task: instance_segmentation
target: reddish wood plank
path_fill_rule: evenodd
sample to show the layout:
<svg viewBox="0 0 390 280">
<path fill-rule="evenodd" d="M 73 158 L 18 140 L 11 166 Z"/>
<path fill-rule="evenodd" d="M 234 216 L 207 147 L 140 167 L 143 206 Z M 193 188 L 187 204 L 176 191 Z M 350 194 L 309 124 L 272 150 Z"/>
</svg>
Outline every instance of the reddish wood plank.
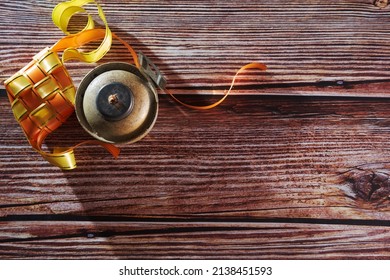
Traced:
<svg viewBox="0 0 390 280">
<path fill-rule="evenodd" d="M 390 62 L 389 57 L 389 44 L 390 15 L 388 7 L 384 9 L 374 5 L 372 0 L 292 1 L 287 2 L 279 0 L 269 2 L 255 1 L 164 1 L 101 1 L 112 29 L 136 48 L 151 57 L 167 77 L 169 87 L 178 93 L 189 90 L 192 94 L 203 88 L 199 93 L 222 93 L 229 83 L 234 72 L 243 64 L 253 61 L 262 61 L 270 67 L 267 73 L 255 76 L 250 74 L 240 79 L 239 84 L 251 86 L 250 94 L 290 94 L 368 96 L 388 96 Z M 62 36 L 51 21 L 51 10 L 59 1 L 8 1 L 1 4 L 2 12 L 0 16 L 0 57 L 2 64 L 0 71 L 0 80 L 4 80 L 27 63 L 33 55 L 43 48 L 49 46 Z M 93 66 L 72 62 L 68 64 L 76 84 Z M 115 45 L 114 50 L 104 61 L 127 60 L 129 56 L 121 46 Z M 348 85 L 354 82 L 363 82 L 356 86 L 338 86 L 342 90 L 323 89 L 324 84 L 336 86 L 338 81 Z"/>
<path fill-rule="evenodd" d="M 0 255 L 8 259 L 18 259 L 22 258 L 37 259 L 218 259 L 388 259 L 390 255 L 390 229 L 386 227 L 304 224 L 284 223 L 276 224 L 272 223 L 218 222 L 209 223 L 205 222 L 192 223 L 188 222 L 150 222 L 146 223 L 136 222 L 44 222 L 30 221 L 29 223 L 23 222 L 0 222 L 2 230 L 0 237 Z"/>
<path fill-rule="evenodd" d="M 382 184 L 378 197 L 369 194 L 377 189 L 370 174 L 388 177 L 389 157 L 388 139 L 390 131 L 388 127 L 389 106 L 386 101 L 348 99 L 336 101 L 331 99 L 305 98 L 275 98 L 231 97 L 222 106 L 207 112 L 189 110 L 173 103 L 166 97 L 161 97 L 158 123 L 146 138 L 132 145 L 121 145 L 122 153 L 117 161 L 101 148 L 83 148 L 78 151 L 79 168 L 70 172 L 63 172 L 46 162 L 30 148 L 3 97 L 0 116 L 8 129 L 0 131 L 1 167 L 0 185 L 4 186 L 0 196 L 0 216 L 36 214 L 75 214 L 96 216 L 159 217 L 250 217 L 264 218 L 287 217 L 305 218 L 390 220 L 389 212 L 388 185 Z M 88 137 L 73 118 L 47 143 L 51 147 L 58 145 L 70 145 Z"/>
</svg>

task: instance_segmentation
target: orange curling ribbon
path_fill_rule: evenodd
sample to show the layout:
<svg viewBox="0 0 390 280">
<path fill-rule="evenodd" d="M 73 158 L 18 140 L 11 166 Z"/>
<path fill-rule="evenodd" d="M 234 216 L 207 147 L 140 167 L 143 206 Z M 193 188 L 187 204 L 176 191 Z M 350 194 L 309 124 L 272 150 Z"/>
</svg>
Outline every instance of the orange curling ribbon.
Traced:
<svg viewBox="0 0 390 280">
<path fill-rule="evenodd" d="M 169 90 L 165 89 L 162 89 L 171 96 L 175 101 L 184 106 L 192 109 L 201 110 L 207 110 L 215 107 L 221 104 L 227 97 L 230 93 L 234 86 L 236 80 L 239 75 L 240 74 L 246 70 L 251 69 L 266 70 L 267 68 L 265 64 L 259 63 L 250 63 L 243 66 L 237 71 L 232 80 L 230 87 L 227 91 L 223 96 L 223 97 L 214 103 L 210 104 L 211 105 L 199 106 L 193 105 L 183 102 L 174 96 Z"/>
</svg>

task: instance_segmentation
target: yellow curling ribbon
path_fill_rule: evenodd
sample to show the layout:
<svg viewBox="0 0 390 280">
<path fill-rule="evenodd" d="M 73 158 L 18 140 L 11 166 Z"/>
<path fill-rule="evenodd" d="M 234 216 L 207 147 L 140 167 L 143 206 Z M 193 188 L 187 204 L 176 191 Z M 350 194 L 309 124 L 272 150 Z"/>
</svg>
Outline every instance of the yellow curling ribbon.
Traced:
<svg viewBox="0 0 390 280">
<path fill-rule="evenodd" d="M 129 51 L 137 68 L 141 68 L 137 55 L 131 46 L 110 31 L 103 11 L 100 5 L 93 0 L 73 0 L 58 4 L 53 10 L 52 17 L 54 24 L 68 36 L 61 39 L 51 47 L 43 50 L 33 57 L 32 61 L 11 77 L 4 82 L 14 115 L 22 128 L 31 146 L 48 161 L 52 164 L 66 170 L 76 168 L 74 149 L 84 144 L 97 144 L 102 146 L 117 158 L 120 149 L 112 145 L 95 140 L 85 141 L 67 149 L 54 149 L 53 153 L 48 153 L 42 150 L 42 145 L 47 136 L 64 123 L 74 111 L 75 93 L 75 87 L 63 63 L 72 59 L 90 63 L 98 62 L 110 49 L 113 37 L 120 41 Z M 248 69 L 266 70 L 266 65 L 259 63 L 250 63 L 240 68 L 234 76 L 229 89 L 219 101 L 206 106 L 195 106 L 182 102 L 166 89 L 162 89 L 177 102 L 189 108 L 201 110 L 211 109 L 224 101 L 231 91 L 238 75 Z M 68 27 L 71 17 L 78 13 L 87 13 L 87 23 L 83 30 L 74 34 L 70 34 Z M 105 29 L 94 29 L 94 22 L 83 6 L 91 3 L 95 4 L 98 10 L 98 14 L 105 26 Z M 97 40 L 102 40 L 100 46 L 91 52 L 81 52 L 77 48 Z M 57 53 L 63 51 L 61 60 Z"/>
<path fill-rule="evenodd" d="M 99 16 L 105 25 L 105 35 L 101 44 L 98 48 L 90 52 L 81 52 L 75 48 L 80 46 L 79 44 L 75 45 L 69 44 L 69 40 L 65 39 L 62 43 L 61 39 L 56 45 L 60 49 L 64 48 L 62 60 L 65 61 L 73 59 L 91 63 L 97 62 L 99 60 L 110 50 L 112 41 L 112 34 L 109 28 L 103 11 L 100 5 L 93 0 L 74 0 L 72 1 L 64 2 L 57 5 L 53 10 L 52 15 L 52 19 L 55 25 L 66 34 L 73 35 L 68 32 L 68 25 L 72 16 L 78 13 L 87 13 L 88 21 L 83 31 L 93 29 L 94 27 L 94 22 L 92 18 L 82 6 L 83 6 L 89 3 L 94 3 L 97 7 Z"/>
</svg>

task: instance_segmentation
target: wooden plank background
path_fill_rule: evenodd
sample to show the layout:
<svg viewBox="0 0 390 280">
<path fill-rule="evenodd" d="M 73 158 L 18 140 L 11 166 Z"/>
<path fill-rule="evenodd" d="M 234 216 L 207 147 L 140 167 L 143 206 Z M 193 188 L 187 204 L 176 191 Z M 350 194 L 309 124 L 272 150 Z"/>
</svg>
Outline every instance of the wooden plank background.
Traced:
<svg viewBox="0 0 390 280">
<path fill-rule="evenodd" d="M 169 87 L 188 101 L 214 99 L 209 95 L 222 93 L 230 82 L 231 76 L 244 62 L 259 61 L 266 63 L 270 69 L 265 73 L 249 73 L 239 80 L 237 90 L 221 106 L 206 112 L 193 111 L 176 104 L 168 96 L 160 95 L 159 117 L 154 128 L 142 141 L 129 145 L 122 145 L 120 158 L 115 160 L 98 147 L 80 148 L 77 153 L 80 165 L 75 171 L 65 172 L 51 166 L 30 148 L 12 114 L 4 90 L 0 90 L 0 258 L 128 258 L 141 259 L 150 258 L 337 259 L 388 259 L 390 255 L 390 145 L 390 111 L 387 97 L 390 78 L 389 45 L 390 11 L 388 6 L 369 0 L 329 1 L 100 1 L 113 31 L 150 57 L 160 68 L 169 81 Z M 9 1 L 0 4 L 0 80 L 4 80 L 27 63 L 36 52 L 53 43 L 62 36 L 50 21 L 51 10 L 58 1 Z M 48 147 L 73 144 L 88 137 L 73 117 L 46 142 Z M 71 61 L 69 68 L 76 85 L 93 66 Z M 125 60 L 127 55 L 121 45 L 114 45 L 113 50 L 103 61 Z"/>
<path fill-rule="evenodd" d="M 324 2 L 320 0 L 302 0 L 288 1 L 277 0 L 269 1 L 101 1 L 111 29 L 128 42 L 151 58 L 167 78 L 169 87 L 179 93 L 221 93 L 229 83 L 234 72 L 244 64 L 253 61 L 265 62 L 269 67 L 268 73 L 240 79 L 240 85 L 248 87 L 234 93 L 250 94 L 311 95 L 388 96 L 387 90 L 390 80 L 389 70 L 390 65 L 389 30 L 390 15 L 388 8 L 381 8 L 373 4 L 373 0 L 333 0 Z M 40 50 L 53 44 L 64 35 L 51 22 L 51 12 L 57 1 L 7 1 L 1 4 L 2 12 L 0 16 L 1 23 L 0 52 L 1 62 L 0 81 L 5 79 L 24 65 Z M 92 66 L 73 62 L 68 65 L 76 85 Z M 129 58 L 124 48 L 117 46 L 104 60 L 125 60 Z M 92 6 L 89 11 L 96 13 Z"/>
</svg>

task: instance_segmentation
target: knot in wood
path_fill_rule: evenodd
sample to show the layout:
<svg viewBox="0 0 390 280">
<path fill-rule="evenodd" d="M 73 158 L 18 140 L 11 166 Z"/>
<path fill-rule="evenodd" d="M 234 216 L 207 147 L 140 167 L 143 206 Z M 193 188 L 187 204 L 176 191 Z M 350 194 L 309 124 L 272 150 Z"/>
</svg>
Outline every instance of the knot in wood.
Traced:
<svg viewBox="0 0 390 280">
<path fill-rule="evenodd" d="M 369 170 L 355 171 L 348 175 L 349 181 L 353 182 L 353 190 L 358 196 L 366 201 L 373 202 L 378 202 L 381 200 L 389 200 L 390 194 L 390 178 L 389 174 L 377 171 Z"/>
<path fill-rule="evenodd" d="M 388 6 L 389 2 L 389 0 L 374 0 L 374 5 L 380 8 L 386 8 Z"/>
</svg>

